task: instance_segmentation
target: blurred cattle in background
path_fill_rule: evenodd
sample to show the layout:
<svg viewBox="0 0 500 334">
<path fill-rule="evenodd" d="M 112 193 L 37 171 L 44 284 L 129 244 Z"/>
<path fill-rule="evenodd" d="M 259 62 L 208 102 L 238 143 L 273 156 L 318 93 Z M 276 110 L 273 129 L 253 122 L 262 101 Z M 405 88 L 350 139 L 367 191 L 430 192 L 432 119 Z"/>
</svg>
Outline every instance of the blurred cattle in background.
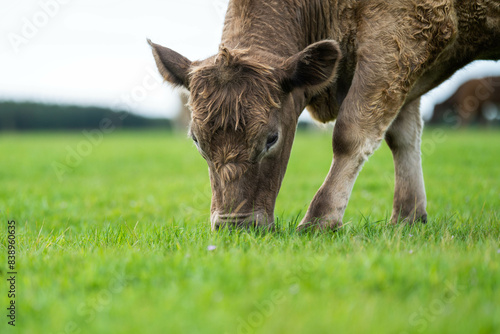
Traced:
<svg viewBox="0 0 500 334">
<path fill-rule="evenodd" d="M 458 88 L 456 92 L 449 98 L 445 101 L 435 106 L 433 114 L 428 124 L 441 125 L 450 125 L 460 127 L 464 127 L 474 125 L 486 126 L 495 124 L 500 125 L 500 77 L 487 77 L 482 79 L 476 79 L 468 81 Z"/>
</svg>

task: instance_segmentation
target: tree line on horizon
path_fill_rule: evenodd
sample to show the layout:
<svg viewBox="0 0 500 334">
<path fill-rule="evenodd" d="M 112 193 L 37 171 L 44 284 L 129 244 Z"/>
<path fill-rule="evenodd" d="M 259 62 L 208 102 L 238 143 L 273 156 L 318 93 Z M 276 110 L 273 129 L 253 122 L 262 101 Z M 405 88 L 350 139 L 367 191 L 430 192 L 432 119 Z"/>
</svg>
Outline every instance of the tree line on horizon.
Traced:
<svg viewBox="0 0 500 334">
<path fill-rule="evenodd" d="M 22 102 L 4 101 L 0 103 L 0 131 L 54 130 L 78 130 L 98 128 L 102 125 L 103 120 L 110 122 L 118 128 L 130 129 L 151 128 L 156 128 L 173 129 L 172 120 L 164 118 L 151 118 L 145 117 L 128 112 L 102 107 L 88 106 L 66 105 L 48 104 L 32 102 Z"/>
</svg>

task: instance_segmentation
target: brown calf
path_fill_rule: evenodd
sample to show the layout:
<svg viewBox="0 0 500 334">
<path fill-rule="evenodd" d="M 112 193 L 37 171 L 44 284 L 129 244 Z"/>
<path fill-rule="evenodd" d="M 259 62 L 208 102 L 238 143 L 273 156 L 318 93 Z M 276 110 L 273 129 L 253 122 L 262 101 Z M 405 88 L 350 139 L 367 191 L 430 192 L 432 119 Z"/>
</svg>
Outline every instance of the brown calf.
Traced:
<svg viewBox="0 0 500 334">
<path fill-rule="evenodd" d="M 494 114 L 496 109 L 500 106 L 500 77 L 488 77 L 480 79 L 475 79 L 468 81 L 459 87 L 453 95 L 445 101 L 435 106 L 432 117 L 428 123 L 431 124 L 438 124 L 442 122 L 453 123 L 458 127 L 466 127 L 473 123 L 477 123 L 483 126 L 493 123 L 498 116 Z M 493 109 L 493 117 L 489 118 L 487 114 L 488 109 Z"/>
<path fill-rule="evenodd" d="M 150 42 L 157 65 L 166 82 L 189 89 L 192 114 L 190 133 L 200 152 L 208 163 L 212 188 L 211 222 L 214 229 L 227 225 L 248 226 L 272 226 L 274 221 L 274 205 L 286 169 L 298 118 L 305 106 L 314 118 L 322 122 L 336 121 L 333 138 L 334 159 L 329 173 L 313 200 L 299 227 L 336 228 L 340 226 L 356 178 L 363 164 L 385 138 L 393 153 L 396 177 L 392 221 L 426 221 L 426 200 L 420 154 L 420 140 L 422 124 L 419 108 L 419 97 L 438 85 L 463 66 L 476 59 L 500 59 L 500 1 L 493 0 L 234 0 L 229 2 L 219 54 L 204 60 L 192 62 L 174 51 Z"/>
</svg>

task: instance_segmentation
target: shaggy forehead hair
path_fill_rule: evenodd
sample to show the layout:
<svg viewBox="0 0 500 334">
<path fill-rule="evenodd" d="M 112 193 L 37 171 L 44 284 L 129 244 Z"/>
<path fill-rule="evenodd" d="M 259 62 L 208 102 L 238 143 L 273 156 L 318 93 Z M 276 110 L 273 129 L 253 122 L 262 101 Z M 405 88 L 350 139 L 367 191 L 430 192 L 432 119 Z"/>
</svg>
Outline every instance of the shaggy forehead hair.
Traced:
<svg viewBox="0 0 500 334">
<path fill-rule="evenodd" d="M 258 134 L 261 125 L 266 125 L 271 109 L 280 107 L 279 99 L 280 89 L 278 77 L 273 67 L 267 65 L 258 59 L 249 55 L 248 49 L 242 50 L 235 49 L 231 50 L 221 45 L 218 55 L 208 61 L 194 68 L 190 74 L 191 78 L 190 88 L 191 92 L 190 104 L 193 111 L 192 116 L 193 121 L 201 125 L 201 129 L 206 136 L 210 136 L 219 130 L 226 132 L 227 130 L 244 131 L 249 139 Z"/>
</svg>

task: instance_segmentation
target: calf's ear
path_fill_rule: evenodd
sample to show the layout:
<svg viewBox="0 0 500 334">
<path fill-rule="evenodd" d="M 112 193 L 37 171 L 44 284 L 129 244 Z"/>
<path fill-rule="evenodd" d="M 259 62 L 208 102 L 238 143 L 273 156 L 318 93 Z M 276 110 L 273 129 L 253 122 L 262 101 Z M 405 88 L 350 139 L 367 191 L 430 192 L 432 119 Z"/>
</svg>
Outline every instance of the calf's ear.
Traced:
<svg viewBox="0 0 500 334">
<path fill-rule="evenodd" d="M 191 61 L 178 53 L 170 49 L 154 43 L 148 39 L 148 42 L 152 48 L 153 55 L 157 66 L 160 73 L 165 80 L 175 86 L 183 86 L 189 90 L 189 73 L 191 65 Z"/>
<path fill-rule="evenodd" d="M 296 88 L 302 88 L 311 91 L 319 91 L 327 86 L 335 80 L 337 67 L 338 63 L 341 58 L 341 52 L 337 42 L 333 40 L 324 40 L 310 45 L 302 51 L 287 59 L 285 63 L 285 69 L 286 77 L 283 82 L 284 89 L 290 91 Z"/>
</svg>

